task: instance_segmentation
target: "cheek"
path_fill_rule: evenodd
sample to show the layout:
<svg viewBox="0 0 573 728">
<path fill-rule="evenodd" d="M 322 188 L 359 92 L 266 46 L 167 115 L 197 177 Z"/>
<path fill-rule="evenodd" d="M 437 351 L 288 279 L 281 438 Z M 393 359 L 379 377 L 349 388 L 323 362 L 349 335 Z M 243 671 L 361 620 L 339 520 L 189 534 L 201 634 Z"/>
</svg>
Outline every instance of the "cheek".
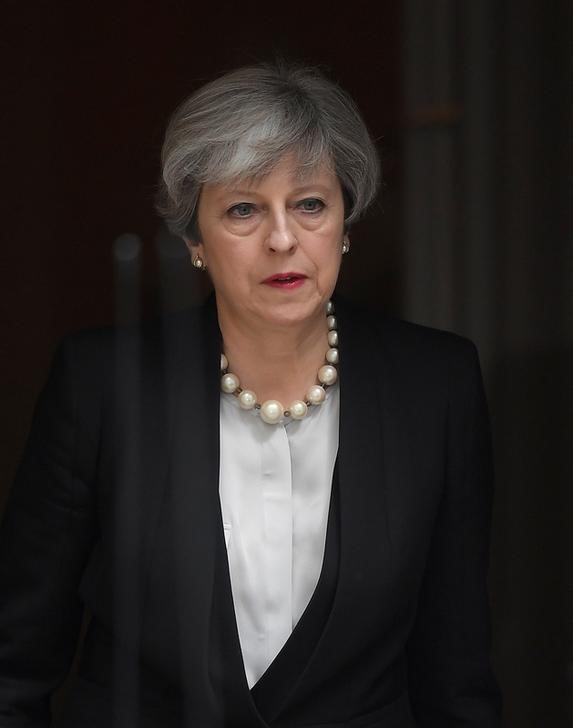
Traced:
<svg viewBox="0 0 573 728">
<path fill-rule="evenodd" d="M 343 233 L 337 234 L 337 228 L 331 229 L 335 226 L 329 226 L 329 229 L 311 237 L 306 241 L 307 245 L 307 249 L 315 260 L 321 267 L 327 265 L 335 265 L 342 248 Z"/>
<path fill-rule="evenodd" d="M 213 251 L 211 258 L 212 263 L 211 268 L 213 283 L 228 286 L 239 287 L 247 282 L 255 267 L 254 261 L 250 260 L 246 250 L 237 250 L 237 246 L 218 246 L 216 251 Z"/>
<path fill-rule="evenodd" d="M 317 270 L 318 278 L 321 282 L 321 287 L 328 288 L 334 285 L 338 277 L 340 266 L 340 257 L 335 250 L 331 250 L 329 254 L 322 257 L 320 261 L 317 261 Z"/>
</svg>

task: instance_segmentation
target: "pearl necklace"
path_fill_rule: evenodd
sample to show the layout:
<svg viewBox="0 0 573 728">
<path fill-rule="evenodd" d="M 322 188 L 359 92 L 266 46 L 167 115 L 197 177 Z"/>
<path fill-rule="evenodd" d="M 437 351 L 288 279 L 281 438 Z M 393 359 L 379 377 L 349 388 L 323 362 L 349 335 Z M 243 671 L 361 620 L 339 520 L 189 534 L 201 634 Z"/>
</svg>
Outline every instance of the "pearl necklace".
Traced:
<svg viewBox="0 0 573 728">
<path fill-rule="evenodd" d="M 304 400 L 294 400 L 286 410 L 278 400 L 270 399 L 260 404 L 254 391 L 242 388 L 238 376 L 228 371 L 228 361 L 224 353 L 221 354 L 221 391 L 236 396 L 242 409 L 259 411 L 262 420 L 269 424 L 276 424 L 283 421 L 283 418 L 299 420 L 306 416 L 310 407 L 322 404 L 326 396 L 326 388 L 335 384 L 338 378 L 336 366 L 339 360 L 337 322 L 334 313 L 334 304 L 330 300 L 326 307 L 327 319 L 329 348 L 325 355 L 325 364 L 319 368 L 317 375 L 318 383 L 313 384 L 308 390 Z"/>
</svg>

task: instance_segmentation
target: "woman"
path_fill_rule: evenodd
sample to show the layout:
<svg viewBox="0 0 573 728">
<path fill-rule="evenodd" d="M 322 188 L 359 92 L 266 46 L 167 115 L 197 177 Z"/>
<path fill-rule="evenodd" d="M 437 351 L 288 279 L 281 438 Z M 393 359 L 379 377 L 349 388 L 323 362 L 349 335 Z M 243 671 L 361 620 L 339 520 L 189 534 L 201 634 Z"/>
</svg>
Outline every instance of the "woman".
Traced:
<svg viewBox="0 0 573 728">
<path fill-rule="evenodd" d="M 77 676 L 58 726 L 339 726 L 393 728 L 412 726 L 498 726 L 500 697 L 489 666 L 486 573 L 491 493 L 491 457 L 486 408 L 475 347 L 461 337 L 379 317 L 332 298 L 342 257 L 350 248 L 349 229 L 374 197 L 379 176 L 376 152 L 356 108 L 345 93 L 313 69 L 263 65 L 237 70 L 201 88 L 177 110 L 166 132 L 160 208 L 172 230 L 186 239 L 194 268 L 211 276 L 215 295 L 203 306 L 141 329 L 81 334 L 63 343 L 36 412 L 30 440 L 3 526 L 1 573 L 4 593 L 0 616 L 0 727 L 49 725 L 49 696 L 70 668 L 84 604 L 90 615 Z"/>
</svg>

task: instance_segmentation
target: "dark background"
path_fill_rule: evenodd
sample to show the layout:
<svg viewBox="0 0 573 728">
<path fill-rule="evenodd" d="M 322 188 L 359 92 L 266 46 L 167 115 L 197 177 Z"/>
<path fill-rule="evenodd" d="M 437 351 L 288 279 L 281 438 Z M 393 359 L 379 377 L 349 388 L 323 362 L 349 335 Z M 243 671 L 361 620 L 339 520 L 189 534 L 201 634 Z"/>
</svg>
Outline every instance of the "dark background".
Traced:
<svg viewBox="0 0 573 728">
<path fill-rule="evenodd" d="M 351 296 L 410 319 L 465 334 L 478 343 L 492 415 L 498 474 L 492 540 L 491 596 L 494 625 L 494 661 L 505 696 L 505 725 L 514 728 L 562 728 L 573 726 L 573 471 L 570 452 L 573 447 L 573 305 L 572 174 L 573 4 L 569 2 L 418 0 L 306 4 L 230 2 L 18 2 L 3 2 L 2 78 L 2 139 L 3 173 L 0 270 L 2 324 L 0 456 L 1 500 L 6 496 L 25 441 L 32 410 L 57 341 L 68 331 L 185 305 L 204 294 L 204 282 L 190 271 L 184 246 L 163 231 L 152 207 L 165 120 L 176 104 L 203 82 L 235 66 L 281 55 L 323 66 L 356 99 L 379 146 L 384 168 L 384 187 L 372 214 L 352 232 L 352 254 L 346 257 L 340 287 Z M 126 301 L 116 285 L 119 257 L 130 251 L 137 301 Z"/>
</svg>

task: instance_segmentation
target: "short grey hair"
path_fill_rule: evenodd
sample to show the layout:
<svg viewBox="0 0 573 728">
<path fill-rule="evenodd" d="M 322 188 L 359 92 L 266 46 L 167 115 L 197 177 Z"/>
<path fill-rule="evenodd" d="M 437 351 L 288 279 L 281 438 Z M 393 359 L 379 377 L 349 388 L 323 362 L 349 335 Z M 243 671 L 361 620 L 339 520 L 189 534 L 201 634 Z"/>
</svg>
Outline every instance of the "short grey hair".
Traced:
<svg viewBox="0 0 573 728">
<path fill-rule="evenodd" d="M 234 180 L 265 176 L 287 153 L 294 153 L 302 174 L 323 162 L 331 165 L 341 184 L 345 202 L 345 224 L 347 228 L 361 216 L 376 195 L 380 177 L 380 166 L 377 151 L 358 109 L 349 95 L 315 68 L 279 62 L 239 68 L 201 87 L 179 106 L 169 121 L 162 150 L 162 171 L 156 207 L 173 233 L 194 241 L 201 240 L 197 222 L 197 206 L 202 185 L 224 183 Z"/>
</svg>

